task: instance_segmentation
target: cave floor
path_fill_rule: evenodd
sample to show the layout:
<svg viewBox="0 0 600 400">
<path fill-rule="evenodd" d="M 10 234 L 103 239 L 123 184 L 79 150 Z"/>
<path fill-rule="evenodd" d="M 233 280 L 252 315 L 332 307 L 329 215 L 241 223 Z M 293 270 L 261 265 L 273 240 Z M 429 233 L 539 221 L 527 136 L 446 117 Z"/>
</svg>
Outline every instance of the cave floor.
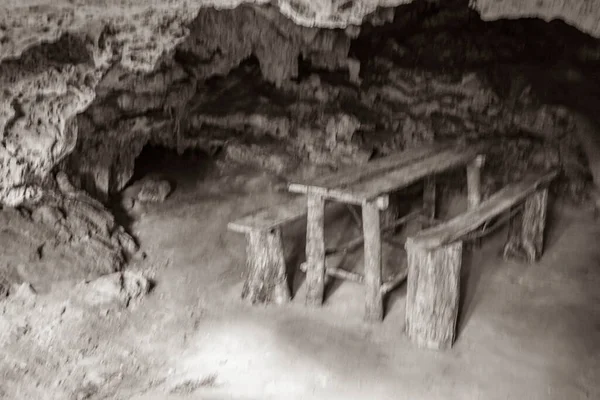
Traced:
<svg viewBox="0 0 600 400">
<path fill-rule="evenodd" d="M 472 252 L 464 266 L 462 308 L 456 345 L 446 353 L 413 349 L 404 334 L 405 285 L 390 294 L 384 323 L 368 325 L 362 321 L 364 304 L 362 287 L 349 282 L 334 284 L 321 309 L 308 309 L 303 306 L 302 273 L 295 274 L 294 284 L 297 295 L 290 305 L 279 307 L 251 307 L 240 300 L 245 254 L 244 236 L 226 231 L 227 222 L 260 206 L 279 203 L 288 195 L 274 191 L 277 178 L 244 168 L 222 174 L 214 164 L 211 169 L 172 170 L 178 187 L 164 203 L 148 206 L 131 226 L 149 257 L 138 266 L 153 275 L 156 286 L 135 308 L 121 311 L 92 325 L 87 321 L 100 318 L 92 312 L 80 318 L 98 332 L 92 349 L 75 340 L 70 351 L 78 353 L 77 370 L 79 382 L 61 390 L 61 383 L 52 384 L 52 368 L 36 373 L 33 380 L 22 374 L 22 398 L 76 398 L 157 399 L 573 399 L 600 399 L 600 355 L 597 349 L 600 338 L 600 227 L 583 211 L 556 204 L 549 222 L 547 249 L 540 263 L 530 265 L 503 262 L 499 255 L 503 233 L 484 240 L 482 247 Z M 302 253 L 303 228 L 298 223 L 284 231 L 287 254 L 297 263 Z M 351 218 L 341 215 L 329 237 L 340 238 L 339 233 L 353 231 Z M 13 349 L 5 354 L 21 351 L 36 351 L 31 349 Z M 73 390 L 78 385 L 89 391 Z"/>
<path fill-rule="evenodd" d="M 504 399 L 508 398 L 553 399 L 599 398 L 600 394 L 600 354 L 596 351 L 600 338 L 600 250 L 597 246 L 600 228 L 578 212 L 557 212 L 549 226 L 548 248 L 541 262 L 532 266 L 503 262 L 498 254 L 504 236 L 500 234 L 485 241 L 482 249 L 473 253 L 465 268 L 463 302 L 458 341 L 451 351 L 439 353 L 413 349 L 403 334 L 405 287 L 398 288 L 388 301 L 386 318 L 382 324 L 363 324 L 363 287 L 347 282 L 333 286 L 322 310 L 309 310 L 304 307 L 302 288 L 296 282 L 296 299 L 287 307 L 248 307 L 239 300 L 245 256 L 244 236 L 226 231 L 226 222 L 264 204 L 276 204 L 286 195 L 271 191 L 274 181 L 267 174 L 248 173 L 199 182 L 192 177 L 164 203 L 149 211 L 132 227 L 149 251 L 159 251 L 169 259 L 169 267 L 157 272 L 155 290 L 141 306 L 156 328 L 147 345 L 164 358 L 164 365 L 158 372 L 164 383 L 137 398 L 148 399 L 181 398 L 289 399 L 293 398 L 350 399 Z M 288 252 L 297 262 L 303 249 L 302 226 L 292 226 L 284 233 Z M 340 217 L 337 230 L 352 230 L 352 220 Z"/>
</svg>

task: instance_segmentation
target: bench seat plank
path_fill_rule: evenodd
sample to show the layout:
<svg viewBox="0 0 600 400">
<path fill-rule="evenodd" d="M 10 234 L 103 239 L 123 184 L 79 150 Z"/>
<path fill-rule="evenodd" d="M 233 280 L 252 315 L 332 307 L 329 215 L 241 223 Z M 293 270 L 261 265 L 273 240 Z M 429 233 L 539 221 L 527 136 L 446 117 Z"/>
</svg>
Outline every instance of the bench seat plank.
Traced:
<svg viewBox="0 0 600 400">
<path fill-rule="evenodd" d="M 490 219 L 509 209 L 513 206 L 523 201 L 530 195 L 536 191 L 541 187 L 550 183 L 558 174 L 558 170 L 553 170 L 543 174 L 530 175 L 517 183 L 511 184 L 499 191 L 483 202 L 476 208 L 460 215 L 442 224 L 420 232 L 414 236 L 407 239 L 410 244 L 418 247 L 432 249 L 457 241 L 463 236 L 471 232 Z"/>
<path fill-rule="evenodd" d="M 228 224 L 229 230 L 241 233 L 247 233 L 255 231 L 265 231 L 273 229 L 285 223 L 292 222 L 305 216 L 307 212 L 307 201 L 305 196 L 298 196 L 290 201 L 263 209 L 241 218 Z"/>
</svg>

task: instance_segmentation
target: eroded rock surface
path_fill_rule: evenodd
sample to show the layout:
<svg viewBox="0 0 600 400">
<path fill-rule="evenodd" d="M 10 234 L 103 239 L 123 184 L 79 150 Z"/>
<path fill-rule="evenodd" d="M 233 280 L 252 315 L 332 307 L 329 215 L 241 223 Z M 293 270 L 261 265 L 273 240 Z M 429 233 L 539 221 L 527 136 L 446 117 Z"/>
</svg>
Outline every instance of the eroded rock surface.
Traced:
<svg viewBox="0 0 600 400">
<path fill-rule="evenodd" d="M 149 3 L 143 0 L 5 0 L 1 6 L 0 21 L 0 59 L 18 57 L 24 51 L 36 44 L 55 41 L 67 32 L 88 36 L 100 44 L 105 45 L 107 39 L 119 54 L 123 65 L 136 69 L 151 70 L 162 53 L 174 48 L 187 34 L 186 24 L 193 19 L 200 8 L 213 7 L 227 9 L 235 7 L 242 3 L 268 3 L 264 0 L 167 0 Z M 594 0 L 545 0 L 539 1 L 501 0 L 476 0 L 469 3 L 480 12 L 485 19 L 539 17 L 547 20 L 560 18 L 584 31 L 596 36 L 600 35 L 600 5 Z M 275 2 L 279 11 L 299 25 L 311 27 L 344 28 L 350 25 L 359 25 L 377 9 L 410 3 L 411 0 L 282 0 Z M 389 20 L 391 13 L 382 19 L 380 14 L 369 20 L 377 22 Z M 439 3 L 450 2 L 453 0 L 440 0 Z"/>
<path fill-rule="evenodd" d="M 386 139 L 401 148 L 406 143 L 430 140 L 440 125 L 476 125 L 493 129 L 498 125 L 523 126 L 500 117 L 487 118 L 492 109 L 506 117 L 506 105 L 491 104 L 491 94 L 485 94 L 486 79 L 479 85 L 468 70 L 453 84 L 457 90 L 430 86 L 428 74 L 417 67 L 431 61 L 456 68 L 473 60 L 506 62 L 506 43 L 497 41 L 494 33 L 471 34 L 469 29 L 458 31 L 470 36 L 462 39 L 453 27 L 470 24 L 475 19 L 463 1 L 429 2 L 388 10 L 375 7 L 397 5 L 397 1 L 281 1 L 273 5 L 242 5 L 236 0 L 222 2 L 170 0 L 150 5 L 139 0 L 5 1 L 0 14 L 0 59 L 14 58 L 0 64 L 0 130 L 4 134 L 0 147 L 0 202 L 12 206 L 41 197 L 39 181 L 68 154 L 74 155 L 64 162 L 92 195 L 102 199 L 124 187 L 132 174 L 134 160 L 146 143 L 162 144 L 179 150 L 200 145 L 221 146 L 218 130 L 248 131 L 285 140 L 287 146 L 307 152 L 313 161 L 331 163 L 342 159 L 365 162 L 373 153 L 363 145 L 384 130 L 403 131 L 400 142 L 392 135 Z M 207 78 L 226 75 L 250 59 L 257 60 L 262 78 L 275 84 L 279 91 L 263 88 L 264 94 L 252 98 L 245 92 L 227 96 L 227 89 L 213 90 Z M 395 40 L 367 42 L 371 51 L 394 53 L 383 63 L 367 51 L 357 50 L 366 37 L 347 25 L 361 22 L 367 15 L 373 26 L 391 22 Z M 364 75 L 385 76 L 376 70 L 386 62 L 397 65 L 407 55 L 413 58 L 416 71 L 399 70 L 382 82 L 363 82 Z M 317 78 L 306 82 L 305 63 L 316 69 L 346 73 L 347 85 L 321 83 Z M 576 53 L 579 60 L 600 60 L 600 49 L 591 42 L 574 50 L 563 44 L 560 51 Z M 511 44 L 541 30 L 503 30 Z M 588 8 L 572 8 L 589 14 L 584 24 L 594 25 L 595 8 L 584 1 Z M 458 105 L 451 99 L 458 91 L 474 93 L 475 101 L 467 97 Z M 569 2 L 536 2 L 538 8 L 553 8 Z M 460 57 L 452 50 L 459 39 L 466 51 Z M 542 46 L 539 53 L 556 55 L 555 51 Z M 190 128 L 211 133 L 190 135 Z M 346 29 L 315 29 L 316 25 Z M 427 98 L 434 92 L 447 98 Z M 360 86 L 360 96 L 353 92 L 352 86 Z M 487 1 L 472 3 L 482 9 Z M 224 94 L 229 103 L 215 99 Z M 544 56 L 528 49 L 537 58 Z M 465 111 L 450 111 L 455 106 Z M 479 109 L 483 116 L 473 117 Z M 383 26 L 382 34 L 391 29 Z"/>
<path fill-rule="evenodd" d="M 137 243 L 116 223 L 112 214 L 105 209 L 103 205 L 85 193 L 72 187 L 63 174 L 59 172 L 58 177 L 45 184 L 43 195 L 36 204 L 25 205 L 18 209 L 7 209 L 0 211 L 3 229 L 0 235 L 2 239 L 2 265 L 0 269 L 0 287 L 8 288 L 14 283 L 28 282 L 38 291 L 47 291 L 57 282 L 71 280 L 90 279 L 121 270 L 129 257 L 137 251 Z"/>
</svg>

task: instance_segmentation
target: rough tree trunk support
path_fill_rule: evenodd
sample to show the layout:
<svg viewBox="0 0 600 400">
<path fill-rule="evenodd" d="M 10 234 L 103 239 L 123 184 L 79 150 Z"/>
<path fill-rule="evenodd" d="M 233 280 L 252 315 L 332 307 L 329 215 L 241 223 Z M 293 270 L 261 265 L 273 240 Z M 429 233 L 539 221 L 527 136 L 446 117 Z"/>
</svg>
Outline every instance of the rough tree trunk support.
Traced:
<svg viewBox="0 0 600 400">
<path fill-rule="evenodd" d="M 447 349 L 451 347 L 455 338 L 455 331 L 459 305 L 460 273 L 462 258 L 462 241 L 432 249 L 421 247 L 407 240 L 408 270 L 406 323 L 406 332 L 411 341 L 415 343 L 417 347 L 431 349 Z"/>
<path fill-rule="evenodd" d="M 509 227 L 509 237 L 504 248 L 504 259 L 524 258 L 530 263 L 536 262 L 543 251 L 544 239 L 544 232 L 546 220 L 548 193 L 548 189 L 544 188 L 537 191 L 526 199 L 521 219 L 520 225 L 517 218 L 513 218 Z"/>
<path fill-rule="evenodd" d="M 365 319 L 368 321 L 382 321 L 384 312 L 383 307 L 383 294 L 381 290 L 382 280 L 382 249 L 381 240 L 380 217 L 379 209 L 375 203 L 367 203 L 362 206 L 364 241 L 364 261 L 366 294 Z"/>
<path fill-rule="evenodd" d="M 281 230 L 277 228 L 270 231 L 257 231 L 246 233 L 247 277 L 242 290 L 242 298 L 249 300 L 251 304 L 266 303 L 284 304 L 290 301 L 290 292 L 288 287 L 283 247 Z"/>
<path fill-rule="evenodd" d="M 306 217 L 306 198 L 297 198 L 290 201 L 252 213 L 229 223 L 227 228 L 232 231 L 245 234 L 246 240 L 246 278 L 242 292 L 242 298 L 247 299 L 253 304 L 262 303 L 273 303 L 280 304 L 288 302 L 291 298 L 287 278 L 281 227 L 285 224 Z"/>
<path fill-rule="evenodd" d="M 308 207 L 307 212 L 307 238 L 306 242 L 307 268 L 306 282 L 307 286 L 306 305 L 319 306 L 323 304 L 325 281 L 325 258 L 324 225 L 325 202 L 323 197 L 317 194 L 309 192 L 307 196 Z"/>
</svg>

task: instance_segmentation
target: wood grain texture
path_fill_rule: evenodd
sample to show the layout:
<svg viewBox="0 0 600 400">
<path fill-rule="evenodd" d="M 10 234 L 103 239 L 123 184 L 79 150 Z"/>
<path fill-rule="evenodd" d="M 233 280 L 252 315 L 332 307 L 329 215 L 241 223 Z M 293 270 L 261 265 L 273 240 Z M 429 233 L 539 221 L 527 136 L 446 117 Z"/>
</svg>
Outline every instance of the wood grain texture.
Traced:
<svg viewBox="0 0 600 400">
<path fill-rule="evenodd" d="M 310 191 L 320 194 L 325 197 L 352 204 L 362 204 L 373 201 L 394 191 L 399 190 L 428 176 L 466 164 L 487 148 L 486 145 L 475 145 L 465 148 L 441 146 L 432 152 L 430 148 L 417 150 L 413 150 L 388 157 L 394 160 L 384 167 L 370 167 L 370 163 L 362 167 L 363 171 L 347 173 L 342 172 L 307 183 L 291 183 L 288 187 L 291 192 L 306 193 Z M 387 158 L 375 161 L 385 163 Z"/>
<path fill-rule="evenodd" d="M 366 182 L 351 186 L 345 193 L 363 201 L 369 201 L 383 194 L 406 187 L 429 176 L 437 174 L 465 164 L 478 155 L 479 148 L 468 148 L 459 150 L 452 149 L 442 151 L 418 161 L 390 171 Z"/>
<path fill-rule="evenodd" d="M 406 332 L 411 341 L 419 348 L 436 349 L 446 349 L 451 347 L 454 341 L 459 302 L 460 282 L 460 272 L 462 260 L 462 242 L 458 241 L 452 244 L 431 250 L 409 245 L 407 249 L 408 259 L 408 273 L 406 315 Z"/>
<path fill-rule="evenodd" d="M 278 228 L 270 232 L 264 231 L 258 231 L 246 234 L 246 245 L 247 259 L 246 278 L 242 292 L 242 298 L 248 300 L 251 304 L 264 303 L 283 304 L 289 302 L 291 298 L 287 279 L 281 232 Z"/>
<path fill-rule="evenodd" d="M 355 183 L 360 182 L 403 165 L 416 161 L 452 146 L 446 143 L 404 151 L 393 155 L 373 160 L 364 165 L 351 168 L 346 168 L 338 172 L 302 182 L 295 182 L 290 184 L 290 191 L 300 193 L 308 193 L 309 190 L 315 190 L 339 188 L 343 188 Z"/>
<path fill-rule="evenodd" d="M 307 196 L 308 212 L 307 216 L 306 263 L 306 282 L 307 288 L 306 301 L 307 305 L 318 306 L 322 305 L 324 296 L 325 278 L 325 266 L 324 219 L 325 201 L 320 195 L 309 192 Z"/>
<path fill-rule="evenodd" d="M 521 181 L 507 186 L 484 201 L 475 209 L 470 210 L 444 223 L 437 226 L 420 232 L 414 236 L 407 239 L 407 243 L 410 242 L 414 245 L 432 249 L 457 241 L 466 234 L 471 232 L 485 222 L 494 217 L 509 209 L 513 206 L 521 202 L 533 193 L 549 184 L 557 175 L 558 171 L 555 170 L 542 175 L 532 174 Z"/>
<path fill-rule="evenodd" d="M 522 226 L 522 239 L 523 247 L 527 256 L 527 260 L 531 263 L 535 262 L 543 252 L 545 223 L 546 224 L 548 189 L 545 188 L 532 195 L 526 200 L 523 213 Z"/>
<path fill-rule="evenodd" d="M 506 261 L 516 260 L 520 261 L 526 259 L 525 254 L 521 245 L 522 221 L 522 211 L 509 220 L 507 234 L 507 238 L 503 250 L 503 259 Z"/>
<path fill-rule="evenodd" d="M 382 251 L 380 221 L 380 216 L 379 211 L 375 204 L 367 203 L 362 207 L 363 221 L 364 245 L 364 278 L 366 294 L 365 313 L 365 319 L 368 321 L 381 321 L 383 318 L 383 295 L 381 291 L 382 279 Z"/>
</svg>

